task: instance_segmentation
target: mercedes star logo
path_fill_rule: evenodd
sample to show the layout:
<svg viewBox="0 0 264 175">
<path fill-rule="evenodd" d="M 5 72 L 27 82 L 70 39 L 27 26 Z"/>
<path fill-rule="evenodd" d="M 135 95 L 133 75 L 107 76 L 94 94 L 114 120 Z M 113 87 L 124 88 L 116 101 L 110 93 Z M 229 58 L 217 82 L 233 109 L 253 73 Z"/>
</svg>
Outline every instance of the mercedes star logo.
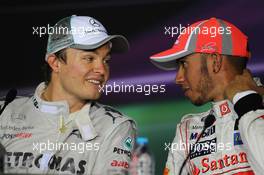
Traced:
<svg viewBox="0 0 264 175">
<path fill-rule="evenodd" d="M 92 19 L 89 20 L 89 21 L 91 25 L 93 25 L 95 27 L 100 27 L 100 25 L 96 20 Z"/>
</svg>

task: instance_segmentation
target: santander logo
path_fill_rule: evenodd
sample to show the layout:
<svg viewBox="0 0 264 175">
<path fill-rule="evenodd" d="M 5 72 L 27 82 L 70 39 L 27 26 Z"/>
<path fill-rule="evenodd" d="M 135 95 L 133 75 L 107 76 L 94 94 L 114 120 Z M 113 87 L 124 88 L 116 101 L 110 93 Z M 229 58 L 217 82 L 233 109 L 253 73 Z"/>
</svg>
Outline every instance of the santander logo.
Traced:
<svg viewBox="0 0 264 175">
<path fill-rule="evenodd" d="M 202 166 L 200 169 L 192 163 L 192 173 L 195 175 L 197 175 L 210 172 L 210 174 L 218 170 L 222 170 L 231 166 L 240 164 L 243 163 L 248 163 L 247 156 L 248 155 L 244 152 L 239 152 L 241 153 L 228 155 L 226 154 L 221 158 L 217 160 L 208 158 L 209 157 L 204 157 L 200 162 Z M 232 170 L 232 168 L 231 170 L 227 170 L 227 171 L 232 172 Z M 236 168 L 236 169 L 233 169 L 234 170 L 238 170 L 236 165 Z M 246 168 L 249 168 L 247 165 Z"/>
</svg>

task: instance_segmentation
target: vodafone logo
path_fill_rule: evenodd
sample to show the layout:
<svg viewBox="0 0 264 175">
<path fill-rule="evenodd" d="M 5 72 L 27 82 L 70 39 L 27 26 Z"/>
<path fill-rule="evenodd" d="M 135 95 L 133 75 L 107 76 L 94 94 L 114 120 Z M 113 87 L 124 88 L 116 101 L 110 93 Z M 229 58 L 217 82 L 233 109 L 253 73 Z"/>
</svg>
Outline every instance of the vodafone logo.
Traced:
<svg viewBox="0 0 264 175">
<path fill-rule="evenodd" d="M 231 112 L 230 108 L 229 107 L 227 102 L 226 102 L 220 105 L 221 116 L 222 115 L 223 116 Z"/>
<path fill-rule="evenodd" d="M 210 42 L 205 44 L 204 44 L 201 49 L 201 52 L 213 52 L 217 51 L 216 42 Z"/>
</svg>

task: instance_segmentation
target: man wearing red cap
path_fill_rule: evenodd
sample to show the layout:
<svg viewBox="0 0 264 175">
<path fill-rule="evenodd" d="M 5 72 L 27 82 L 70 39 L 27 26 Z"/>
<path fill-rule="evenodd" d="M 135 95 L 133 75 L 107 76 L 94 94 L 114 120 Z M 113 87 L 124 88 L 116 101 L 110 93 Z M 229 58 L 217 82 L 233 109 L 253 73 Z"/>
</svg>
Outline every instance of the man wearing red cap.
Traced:
<svg viewBox="0 0 264 175">
<path fill-rule="evenodd" d="M 200 21 L 193 24 L 184 30 L 179 36 L 172 48 L 157 54 L 151 56 L 151 61 L 161 69 L 172 70 L 177 68 L 176 83 L 181 86 L 185 94 L 191 101 L 194 105 L 202 105 L 208 102 L 212 102 L 212 107 L 209 111 L 202 113 L 185 115 L 177 126 L 176 134 L 169 153 L 164 174 L 251 174 L 262 174 L 264 167 L 264 148 L 261 146 L 264 142 L 264 109 L 261 95 L 264 95 L 264 89 L 259 81 L 255 82 L 246 67 L 247 62 L 250 57 L 247 38 L 237 27 L 230 23 L 216 18 Z"/>
</svg>

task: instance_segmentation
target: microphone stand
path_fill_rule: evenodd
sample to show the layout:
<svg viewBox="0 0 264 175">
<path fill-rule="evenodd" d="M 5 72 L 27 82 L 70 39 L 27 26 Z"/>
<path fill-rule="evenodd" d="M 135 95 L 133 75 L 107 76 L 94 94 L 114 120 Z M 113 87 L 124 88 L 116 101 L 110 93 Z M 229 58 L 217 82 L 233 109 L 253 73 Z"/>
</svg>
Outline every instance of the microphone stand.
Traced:
<svg viewBox="0 0 264 175">
<path fill-rule="evenodd" d="M 4 106 L 0 109 L 0 117 L 1 115 L 4 111 L 7 105 L 13 101 L 16 97 L 17 93 L 17 90 L 16 89 L 13 89 L 9 90 L 5 98 Z M 5 159 L 6 151 L 4 147 L 1 143 L 0 141 L 0 174 L 4 174 Z"/>
</svg>

